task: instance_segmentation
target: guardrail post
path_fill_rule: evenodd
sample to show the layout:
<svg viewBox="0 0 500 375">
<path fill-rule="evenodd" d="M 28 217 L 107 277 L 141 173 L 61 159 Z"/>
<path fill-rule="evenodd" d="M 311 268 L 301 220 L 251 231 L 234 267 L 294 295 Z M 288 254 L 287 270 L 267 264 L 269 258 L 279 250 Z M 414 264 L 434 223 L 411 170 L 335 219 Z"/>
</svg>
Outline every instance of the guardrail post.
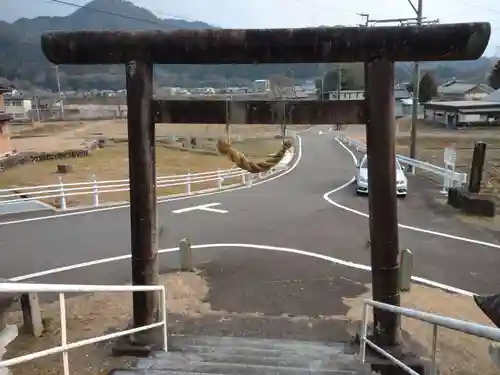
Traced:
<svg viewBox="0 0 500 375">
<path fill-rule="evenodd" d="M 453 173 L 451 170 L 450 171 L 446 165 L 445 168 L 445 173 L 443 177 L 443 185 L 441 191 L 442 194 L 447 194 L 450 187 L 452 186 L 453 178 L 450 172 Z"/>
<path fill-rule="evenodd" d="M 412 253 L 410 249 L 404 249 L 400 251 L 399 268 L 399 277 L 400 291 L 408 292 L 411 288 L 411 280 L 413 265 L 413 257 Z"/>
<path fill-rule="evenodd" d="M 222 189 L 223 185 L 224 178 L 223 177 L 220 168 L 219 170 L 218 168 L 217 173 L 218 189 Z"/>
<path fill-rule="evenodd" d="M 59 194 L 60 200 L 60 209 L 63 211 L 67 210 L 67 206 L 66 197 L 65 193 L 63 180 L 62 176 L 59 176 L 59 181 L 60 189 L 59 187 L 60 192 L 60 196 Z"/>
<path fill-rule="evenodd" d="M 500 367 L 500 343 L 495 342 L 491 342 L 490 341 L 488 350 L 489 356 L 493 363 L 498 367 Z"/>
<path fill-rule="evenodd" d="M 39 303 L 38 294 L 36 293 L 25 293 L 27 294 L 22 294 L 20 300 L 23 318 L 23 328 L 25 332 L 31 334 L 36 337 L 40 337 L 42 334 L 44 329 L 43 324 L 42 315 Z"/>
<path fill-rule="evenodd" d="M 92 188 L 93 193 L 92 198 L 93 207 L 98 207 L 99 205 L 99 198 L 98 185 L 96 175 L 93 175 L 93 190 Z"/>
<path fill-rule="evenodd" d="M 192 173 L 188 172 L 187 176 L 186 193 L 189 195 L 191 195 L 192 192 L 191 187 L 191 174 Z"/>
<path fill-rule="evenodd" d="M 181 271 L 192 271 L 192 258 L 191 245 L 189 239 L 185 238 L 180 241 L 179 246 L 180 261 L 180 265 Z"/>
<path fill-rule="evenodd" d="M 244 184 L 246 183 L 246 174 L 244 171 L 241 176 L 241 183 Z"/>
<path fill-rule="evenodd" d="M 6 349 L 7 345 L 11 343 L 18 335 L 18 329 L 16 325 L 7 325 L 0 333 L 0 361 L 2 360 L 5 353 L 6 353 Z M 9 368 L 2 367 L 4 368 L 0 368 L 0 375 L 11 375 L 12 373 Z"/>
<path fill-rule="evenodd" d="M 416 167 L 414 165 L 408 164 L 407 169 L 408 173 L 412 174 L 410 175 L 415 175 L 416 173 Z"/>
<path fill-rule="evenodd" d="M 248 187 L 252 186 L 253 180 L 253 174 L 249 173 L 248 172 L 248 176 L 246 182 L 246 186 Z"/>
</svg>

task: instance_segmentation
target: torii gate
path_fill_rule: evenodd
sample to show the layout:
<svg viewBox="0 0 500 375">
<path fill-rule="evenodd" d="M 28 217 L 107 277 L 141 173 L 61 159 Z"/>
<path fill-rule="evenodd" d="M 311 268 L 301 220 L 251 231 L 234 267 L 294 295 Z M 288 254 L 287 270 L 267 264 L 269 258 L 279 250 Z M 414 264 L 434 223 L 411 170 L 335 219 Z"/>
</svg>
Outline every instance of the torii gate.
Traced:
<svg viewBox="0 0 500 375">
<path fill-rule="evenodd" d="M 225 124 L 226 101 L 153 101 L 153 64 L 231 64 L 365 62 L 365 100 L 297 102 L 287 104 L 295 106 L 290 124 L 325 124 L 335 118 L 337 123 L 366 124 L 370 191 L 369 200 L 372 276 L 374 300 L 399 306 L 397 204 L 395 186 L 394 78 L 394 61 L 475 60 L 483 54 L 489 41 L 491 30 L 489 22 L 436 25 L 395 27 L 350 27 L 283 29 L 239 30 L 220 29 L 165 31 L 98 31 L 52 32 L 42 35 L 42 48 L 48 59 L 55 64 L 125 64 L 128 113 L 132 271 L 133 283 L 141 285 L 156 284 L 158 277 L 154 121 L 185 123 L 193 122 Z M 378 345 L 385 347 L 397 345 L 400 325 L 398 315 L 374 309 L 374 338 Z M 150 292 L 136 292 L 133 297 L 134 326 L 138 327 L 154 323 L 157 306 L 156 296 Z M 269 109 L 277 103 L 250 101 L 243 104 L 248 123 L 270 123 L 274 117 Z"/>
</svg>

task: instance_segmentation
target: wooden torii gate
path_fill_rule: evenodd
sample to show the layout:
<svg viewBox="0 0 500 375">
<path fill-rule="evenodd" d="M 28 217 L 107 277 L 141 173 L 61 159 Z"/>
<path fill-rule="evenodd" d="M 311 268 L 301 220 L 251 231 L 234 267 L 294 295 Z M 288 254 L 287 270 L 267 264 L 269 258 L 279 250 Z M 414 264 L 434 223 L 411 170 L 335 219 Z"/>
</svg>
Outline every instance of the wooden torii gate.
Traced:
<svg viewBox="0 0 500 375">
<path fill-rule="evenodd" d="M 378 301 L 399 306 L 397 201 L 395 187 L 394 100 L 394 61 L 472 60 L 479 58 L 487 47 L 491 31 L 489 23 L 452 24 L 399 27 L 345 27 L 323 28 L 242 30 L 221 29 L 165 31 L 98 31 L 52 32 L 42 35 L 42 50 L 53 64 L 125 64 L 128 113 L 132 274 L 133 284 L 156 284 L 158 275 L 154 123 L 158 122 L 197 123 L 225 123 L 225 101 L 153 101 L 153 64 L 231 64 L 365 62 L 365 99 L 361 101 L 350 100 L 302 102 L 289 102 L 294 108 L 290 124 L 326 124 L 334 117 L 338 123 L 366 124 L 370 190 L 369 201 L 373 298 Z M 394 314 L 374 309 L 374 338 L 378 345 L 389 347 L 397 344 L 400 328 L 399 317 Z M 134 325 L 138 327 L 154 322 L 158 304 L 155 295 L 150 292 L 136 292 L 133 298 Z M 270 102 L 249 101 L 243 104 L 247 123 L 272 123 L 273 117 Z"/>
</svg>

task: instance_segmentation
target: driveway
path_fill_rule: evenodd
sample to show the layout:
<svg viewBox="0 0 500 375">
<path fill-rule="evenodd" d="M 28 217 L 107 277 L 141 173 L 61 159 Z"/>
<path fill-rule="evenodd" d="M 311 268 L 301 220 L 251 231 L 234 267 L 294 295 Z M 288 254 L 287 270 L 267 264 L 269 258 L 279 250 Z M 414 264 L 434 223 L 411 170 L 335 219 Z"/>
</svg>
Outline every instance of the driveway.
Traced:
<svg viewBox="0 0 500 375">
<path fill-rule="evenodd" d="M 181 238 L 188 237 L 193 244 L 220 243 L 240 243 L 269 245 L 300 249 L 362 264 L 370 264 L 368 221 L 364 217 L 333 205 L 323 198 L 324 194 L 348 182 L 353 176 L 355 169 L 351 155 L 333 139 L 327 128 L 321 136 L 317 130 L 302 133 L 303 149 L 302 159 L 294 171 L 280 178 L 246 189 L 164 203 L 158 206 L 158 216 L 160 231 L 159 242 L 160 248 L 175 247 Z M 127 207 L 118 209 L 16 224 L 0 225 L 0 247 L 2 251 L 1 273 L 3 277 L 12 277 L 48 269 L 129 253 L 129 212 Z M 500 279 L 496 265 L 500 263 L 500 250 L 494 248 L 401 228 L 400 233 L 400 246 L 410 248 L 414 254 L 414 274 L 475 292 L 496 292 L 495 285 Z M 429 193 L 435 188 L 425 181 L 411 178 L 409 186 L 411 191 L 407 199 L 399 202 L 399 217 L 401 223 L 486 241 L 495 241 L 494 235 L 458 221 L 450 214 L 434 207 Z M 50 282 L 79 283 L 122 283 L 130 278 L 130 260 L 126 260 L 45 276 L 39 280 Z M 230 251 L 243 265 L 249 256 L 257 254 L 262 263 L 274 260 L 263 250 L 224 248 L 217 249 L 195 251 L 199 261 L 223 264 Z M 353 185 L 329 195 L 332 200 L 341 206 L 367 213 L 367 199 L 355 196 Z M 161 255 L 161 268 L 165 270 L 177 265 L 177 253 Z M 194 209 L 186 212 L 172 212 L 209 204 L 209 210 Z M 285 261 L 275 267 L 287 267 Z"/>
</svg>

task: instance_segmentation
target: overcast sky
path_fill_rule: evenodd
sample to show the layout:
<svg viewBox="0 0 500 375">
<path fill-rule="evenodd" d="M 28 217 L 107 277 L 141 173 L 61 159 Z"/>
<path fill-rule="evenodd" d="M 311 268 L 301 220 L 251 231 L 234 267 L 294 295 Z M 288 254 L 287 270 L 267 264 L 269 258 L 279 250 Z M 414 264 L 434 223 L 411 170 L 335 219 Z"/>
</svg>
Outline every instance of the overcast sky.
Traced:
<svg viewBox="0 0 500 375">
<path fill-rule="evenodd" d="M 351 0 L 345 1 L 333 0 L 141 0 L 131 0 L 135 4 L 149 9 L 161 18 L 183 18 L 189 20 L 198 20 L 224 27 L 240 28 L 279 27 L 293 27 L 327 25 L 353 25 L 363 21 L 357 13 L 369 13 L 371 19 L 414 17 L 414 12 L 407 0 Z M 440 19 L 441 23 L 479 21 L 488 21 L 492 24 L 493 34 L 486 54 L 491 56 L 495 54 L 500 55 L 500 48 L 496 49 L 500 44 L 500 0 L 424 0 L 424 16 L 430 19 Z M 21 17 L 29 17 L 56 15 L 66 15 L 74 11 L 74 7 L 55 3 L 50 0 L 0 0 L 0 18 L 10 22 Z M 66 0 L 72 3 L 84 5 L 90 0 Z"/>
</svg>

